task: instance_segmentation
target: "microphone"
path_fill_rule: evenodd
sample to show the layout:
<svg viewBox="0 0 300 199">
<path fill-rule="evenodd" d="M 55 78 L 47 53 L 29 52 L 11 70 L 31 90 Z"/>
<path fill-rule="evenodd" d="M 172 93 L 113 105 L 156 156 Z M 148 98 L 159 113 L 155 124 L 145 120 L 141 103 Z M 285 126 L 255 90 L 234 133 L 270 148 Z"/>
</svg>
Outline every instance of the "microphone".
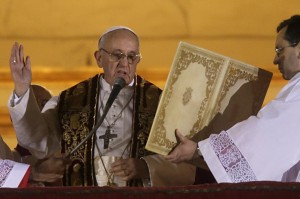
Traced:
<svg viewBox="0 0 300 199">
<path fill-rule="evenodd" d="M 103 108 L 103 112 L 100 118 L 94 127 L 84 139 L 75 147 L 72 150 L 67 156 L 69 156 L 71 155 L 78 150 L 78 148 L 84 144 L 96 131 L 100 126 L 104 120 L 112 104 L 116 98 L 120 91 L 126 84 L 125 80 L 121 77 L 117 77 L 114 82 L 113 88 L 111 93 L 107 101 L 104 110 Z"/>
<path fill-rule="evenodd" d="M 121 77 L 117 77 L 114 82 L 113 88 L 109 97 L 107 101 L 104 109 L 103 110 L 103 114 L 101 115 L 106 115 L 112 104 L 116 98 L 120 91 L 125 85 L 126 84 L 125 80 Z"/>
</svg>

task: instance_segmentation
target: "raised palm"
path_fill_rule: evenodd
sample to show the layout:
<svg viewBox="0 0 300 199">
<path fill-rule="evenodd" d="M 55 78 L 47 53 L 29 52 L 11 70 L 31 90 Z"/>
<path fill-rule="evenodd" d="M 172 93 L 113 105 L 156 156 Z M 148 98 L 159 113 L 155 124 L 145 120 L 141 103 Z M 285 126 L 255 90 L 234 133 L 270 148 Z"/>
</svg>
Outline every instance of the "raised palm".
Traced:
<svg viewBox="0 0 300 199">
<path fill-rule="evenodd" d="M 13 46 L 11 51 L 10 62 L 11 75 L 15 85 L 15 92 L 18 96 L 22 96 L 28 89 L 31 83 L 32 79 L 31 65 L 29 56 L 27 56 L 25 60 L 24 57 L 24 50 L 22 45 L 20 45 L 16 42 Z"/>
</svg>

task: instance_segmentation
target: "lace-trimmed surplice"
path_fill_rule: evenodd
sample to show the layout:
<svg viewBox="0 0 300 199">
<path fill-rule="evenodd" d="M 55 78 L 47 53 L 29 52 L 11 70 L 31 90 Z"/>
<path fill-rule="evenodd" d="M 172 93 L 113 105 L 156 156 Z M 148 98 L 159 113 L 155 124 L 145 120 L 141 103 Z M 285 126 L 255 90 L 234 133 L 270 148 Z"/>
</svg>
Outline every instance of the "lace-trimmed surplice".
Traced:
<svg viewBox="0 0 300 199">
<path fill-rule="evenodd" d="M 210 143 L 212 146 L 215 152 L 221 163 L 233 182 L 235 182 L 256 181 L 256 177 L 247 161 L 246 161 L 244 157 L 239 150 L 225 131 L 224 131 L 217 135 L 215 134 L 210 137 Z"/>
</svg>

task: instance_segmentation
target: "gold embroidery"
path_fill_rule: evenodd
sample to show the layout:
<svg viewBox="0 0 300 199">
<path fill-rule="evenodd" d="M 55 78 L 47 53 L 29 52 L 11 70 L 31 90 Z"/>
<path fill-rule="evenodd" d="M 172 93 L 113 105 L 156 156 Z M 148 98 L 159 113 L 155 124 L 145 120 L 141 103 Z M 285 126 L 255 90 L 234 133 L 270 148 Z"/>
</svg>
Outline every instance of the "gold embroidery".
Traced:
<svg viewBox="0 0 300 199">
<path fill-rule="evenodd" d="M 98 92 L 98 80 L 99 76 L 98 75 L 93 78 L 86 81 L 82 82 L 75 86 L 69 89 L 62 93 L 60 103 L 60 107 L 59 111 L 62 129 L 62 142 L 63 150 L 66 152 L 70 151 L 78 145 L 82 139 L 84 139 L 91 129 L 93 128 L 95 120 Z M 93 137 L 87 143 L 83 145 L 74 153 L 70 157 L 72 164 L 70 168 L 66 173 L 65 185 L 94 185 L 94 175 L 91 175 L 93 168 L 92 160 L 93 154 Z"/>
<path fill-rule="evenodd" d="M 145 145 L 146 136 L 141 130 L 138 135 L 138 140 L 140 140 L 141 144 L 144 145 Z"/>
<path fill-rule="evenodd" d="M 71 114 L 70 123 L 70 128 L 73 129 L 77 129 L 79 126 L 79 119 L 80 115 L 78 114 L 73 114 L 72 116 Z"/>
<path fill-rule="evenodd" d="M 191 99 L 193 90 L 190 86 L 189 88 L 186 88 L 186 90 L 184 94 L 183 93 L 183 97 L 182 101 L 183 105 L 186 105 Z"/>
<path fill-rule="evenodd" d="M 176 66 L 177 69 L 174 74 L 176 78 L 172 78 L 170 85 L 174 85 L 182 71 L 186 70 L 190 64 L 195 63 L 199 64 L 205 68 L 205 75 L 207 79 L 207 86 L 206 95 L 201 104 L 199 109 L 198 116 L 198 121 L 204 121 L 201 116 L 207 105 L 211 96 L 212 90 L 216 80 L 215 75 L 218 74 L 224 61 L 224 60 L 214 56 L 214 59 L 210 59 L 209 57 L 202 56 L 196 53 L 195 53 L 193 49 L 181 49 L 179 59 Z M 162 124 L 164 123 L 163 118 L 165 118 L 165 111 L 164 113 L 165 108 L 162 108 L 160 113 L 156 113 L 162 116 L 158 120 L 158 125 L 159 129 L 156 130 L 163 133 L 154 135 L 152 142 L 157 144 L 160 146 L 166 146 L 166 148 L 172 148 L 176 143 L 169 140 L 166 136 L 166 130 Z M 162 106 L 166 107 L 173 92 L 173 88 L 169 89 L 171 90 L 166 90 L 165 96 L 166 96 L 165 104 L 162 104 Z M 198 127 L 202 125 L 201 122 L 195 124 L 193 129 L 188 134 L 192 136 L 197 133 Z"/>
<path fill-rule="evenodd" d="M 71 177 L 71 185 L 74 186 L 82 186 L 82 181 L 80 176 L 80 172 L 81 166 L 79 163 L 76 163 L 73 167 L 73 171 Z"/>
</svg>

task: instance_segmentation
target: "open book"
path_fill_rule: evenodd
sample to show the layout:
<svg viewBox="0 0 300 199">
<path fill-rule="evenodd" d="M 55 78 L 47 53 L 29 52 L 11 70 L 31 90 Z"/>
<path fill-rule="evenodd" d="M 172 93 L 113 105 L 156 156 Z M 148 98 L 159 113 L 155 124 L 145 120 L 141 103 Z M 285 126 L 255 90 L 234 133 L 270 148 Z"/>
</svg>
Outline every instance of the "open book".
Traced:
<svg viewBox="0 0 300 199">
<path fill-rule="evenodd" d="M 218 133 L 222 130 L 226 130 L 238 122 L 248 118 L 251 115 L 256 115 L 262 105 L 272 77 L 272 73 L 250 65 L 184 42 L 180 42 L 164 89 L 158 107 L 146 146 L 146 149 L 162 155 L 168 154 L 176 144 L 175 129 L 177 129 L 187 137 L 199 141 L 206 138 L 213 133 Z"/>
</svg>

